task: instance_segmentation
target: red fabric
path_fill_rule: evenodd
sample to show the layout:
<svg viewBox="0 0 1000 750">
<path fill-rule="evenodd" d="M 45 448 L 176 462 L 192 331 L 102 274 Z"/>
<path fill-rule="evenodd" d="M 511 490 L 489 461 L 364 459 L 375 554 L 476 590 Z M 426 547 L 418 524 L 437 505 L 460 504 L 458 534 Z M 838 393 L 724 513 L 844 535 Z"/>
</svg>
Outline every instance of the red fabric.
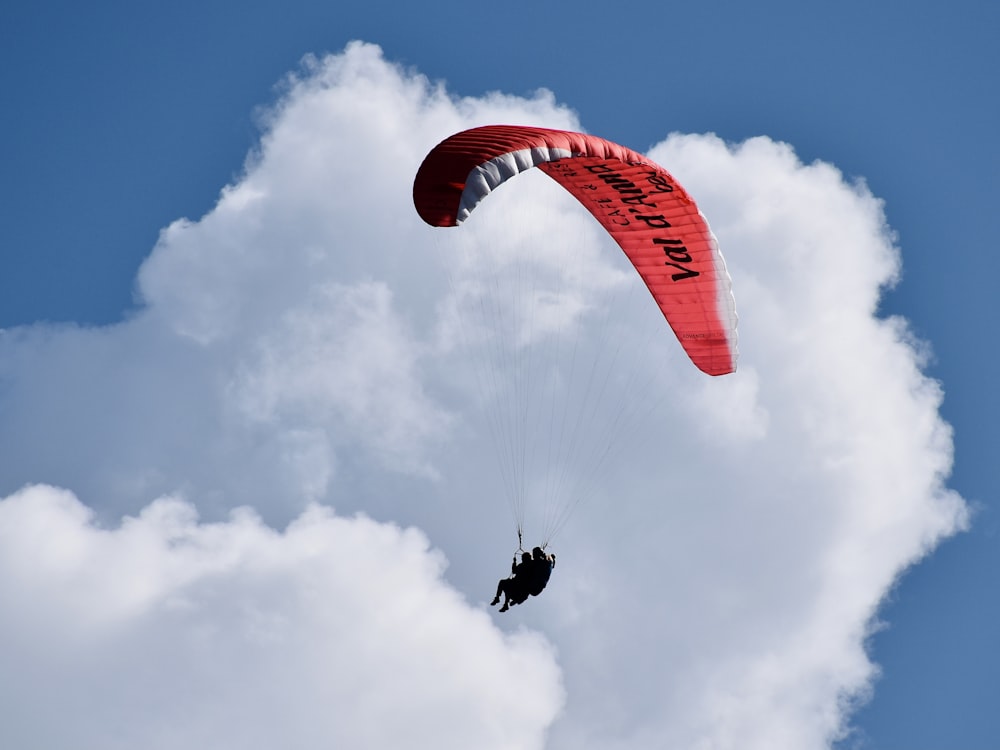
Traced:
<svg viewBox="0 0 1000 750">
<path fill-rule="evenodd" d="M 625 161 L 643 160 L 642 156 L 626 148 L 600 138 L 580 133 L 540 128 L 505 125 L 492 125 L 466 130 L 449 137 L 429 153 L 418 171 L 413 188 L 414 203 L 419 215 L 431 226 L 456 226 L 456 216 L 468 175 L 477 166 L 503 154 L 543 146 L 568 150 L 576 154 L 598 155 Z"/>
<path fill-rule="evenodd" d="M 413 193 L 416 210 L 427 223 L 437 226 L 454 226 L 468 176 L 477 167 L 502 154 L 541 146 L 569 150 L 575 156 L 537 163 L 538 167 L 572 193 L 614 238 L 640 274 L 689 357 L 699 369 L 714 376 L 735 370 L 735 313 L 732 308 L 728 275 L 708 224 L 689 195 L 668 172 L 636 152 L 600 138 L 578 133 L 538 128 L 499 125 L 472 129 L 448 138 L 428 154 L 416 176 Z"/>
</svg>

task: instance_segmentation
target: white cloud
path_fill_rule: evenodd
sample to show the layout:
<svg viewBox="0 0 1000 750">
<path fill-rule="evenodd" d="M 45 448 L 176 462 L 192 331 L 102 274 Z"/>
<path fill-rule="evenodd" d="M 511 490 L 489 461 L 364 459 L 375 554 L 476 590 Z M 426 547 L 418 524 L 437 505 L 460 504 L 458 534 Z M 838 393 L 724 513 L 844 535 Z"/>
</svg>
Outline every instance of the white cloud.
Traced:
<svg viewBox="0 0 1000 750">
<path fill-rule="evenodd" d="M 5 604 L 0 619 L 5 714 L 0 740 L 6 747 L 161 748 L 468 747 L 504 748 L 541 747 L 543 731 L 561 704 L 562 690 L 551 650 L 542 638 L 527 632 L 505 636 L 441 579 L 445 563 L 421 533 L 312 507 L 280 533 L 267 527 L 249 510 L 236 511 L 226 523 L 198 524 L 193 507 L 176 499 L 160 499 L 112 530 L 94 526 L 90 512 L 67 492 L 36 485 L 0 502 L 0 588 Z"/>
<path fill-rule="evenodd" d="M 443 434 L 449 421 L 422 392 L 415 373 L 421 352 L 400 316 L 393 309 L 392 294 L 384 284 L 362 283 L 354 287 L 335 285 L 311 290 L 302 304 L 285 314 L 273 330 L 256 342 L 253 357 L 242 366 L 230 392 L 244 414 L 269 428 L 290 422 L 320 430 L 324 425 L 340 420 L 354 440 L 361 440 L 392 457 L 407 456 L 413 452 L 411 448 Z"/>
<path fill-rule="evenodd" d="M 25 717 L 59 706 L 75 717 L 78 735 L 112 747 L 114 727 L 128 719 L 122 745 L 261 745 L 289 727 L 299 745 L 398 746 L 404 736 L 446 746 L 530 746 L 549 733 L 550 747 L 822 748 L 844 727 L 846 699 L 868 691 L 874 672 L 863 645 L 879 603 L 900 573 L 965 523 L 965 505 L 944 486 L 951 466 L 951 433 L 939 414 L 942 387 L 922 375 L 923 354 L 902 321 L 875 318 L 879 293 L 898 275 L 900 259 L 877 198 L 826 163 L 801 164 L 790 147 L 762 137 L 731 146 L 712 136 L 670 136 L 650 153 L 684 183 L 711 221 L 731 269 L 740 317 L 740 370 L 722 379 L 705 378 L 687 362 L 622 262 L 579 208 L 541 175 L 523 175 L 491 196 L 459 230 L 423 227 L 411 206 L 411 180 L 426 151 L 449 133 L 488 121 L 581 127 L 550 95 L 451 100 L 443 89 L 387 63 L 373 45 L 353 44 L 343 54 L 309 62 L 268 116 L 260 147 L 208 216 L 166 228 L 139 276 L 144 310 L 118 326 L 97 330 L 35 326 L 0 335 L 0 486 L 7 529 L 2 580 L 21 604 L 1 621 L 24 645 L 21 674 L 51 675 L 66 684 L 53 694 L 39 685 L 19 697 Z M 535 496 L 563 483 L 566 502 L 582 502 L 557 541 L 559 564 L 549 591 L 500 621 L 544 632 L 557 649 L 567 706 L 558 719 L 559 678 L 546 645 L 526 631 L 506 640 L 456 590 L 477 603 L 487 599 L 512 545 L 501 481 L 495 478 L 497 447 L 477 407 L 513 387 L 516 369 L 489 355 L 498 309 L 525 370 L 526 488 Z M 446 575 L 421 533 L 319 510 L 315 502 L 421 529 L 453 561 Z M 480 303 L 493 273 L 532 279 L 519 299 L 497 289 Z M 552 434 L 579 434 L 578 453 L 549 451 Z M 98 703 L 83 687 L 94 667 L 111 699 Z M 67 493 L 25 483 L 67 486 L 97 515 Z M 284 533 L 272 530 L 241 508 L 248 505 Z M 435 712 L 458 700 L 450 724 Z M 62 624 L 75 618 L 90 628 L 72 632 Z M 537 700 L 508 703 L 523 688 Z M 319 709 L 338 705 L 334 726 Z M 612 431 L 616 449 L 598 460 Z M 531 316 L 530 331 L 507 314 Z"/>
</svg>

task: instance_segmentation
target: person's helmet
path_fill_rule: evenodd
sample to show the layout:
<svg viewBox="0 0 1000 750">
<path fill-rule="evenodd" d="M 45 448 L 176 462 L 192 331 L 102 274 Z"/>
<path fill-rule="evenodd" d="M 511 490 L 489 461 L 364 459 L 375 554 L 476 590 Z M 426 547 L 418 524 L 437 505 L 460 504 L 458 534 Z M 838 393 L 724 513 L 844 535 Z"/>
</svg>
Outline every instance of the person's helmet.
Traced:
<svg viewBox="0 0 1000 750">
<path fill-rule="evenodd" d="M 533 556 L 536 558 L 541 558 L 545 555 L 541 547 L 535 547 L 532 551 Z"/>
</svg>

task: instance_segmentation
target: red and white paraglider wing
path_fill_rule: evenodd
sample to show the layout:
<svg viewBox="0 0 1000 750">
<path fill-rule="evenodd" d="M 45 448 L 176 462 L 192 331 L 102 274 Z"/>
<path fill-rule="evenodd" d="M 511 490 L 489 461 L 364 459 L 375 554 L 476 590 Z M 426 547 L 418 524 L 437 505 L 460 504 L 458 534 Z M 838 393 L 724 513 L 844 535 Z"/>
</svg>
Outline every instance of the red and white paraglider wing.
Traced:
<svg viewBox="0 0 1000 750">
<path fill-rule="evenodd" d="M 427 155 L 415 178 L 413 196 L 416 209 L 425 222 L 434 226 L 456 226 L 468 217 L 477 204 L 503 182 L 532 167 L 540 168 L 577 198 L 619 244 L 644 281 L 689 357 L 700 370 L 715 376 L 735 371 L 737 354 L 736 313 L 729 275 L 715 237 L 694 201 L 666 170 L 634 151 L 606 140 L 585 134 L 539 128 L 499 125 L 467 130 L 447 138 Z"/>
</svg>

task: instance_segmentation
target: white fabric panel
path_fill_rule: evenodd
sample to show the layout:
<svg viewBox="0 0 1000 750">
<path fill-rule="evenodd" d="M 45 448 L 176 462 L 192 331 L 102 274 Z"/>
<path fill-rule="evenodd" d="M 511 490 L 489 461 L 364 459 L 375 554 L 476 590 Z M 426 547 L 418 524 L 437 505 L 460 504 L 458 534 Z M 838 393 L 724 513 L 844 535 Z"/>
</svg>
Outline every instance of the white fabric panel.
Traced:
<svg viewBox="0 0 1000 750">
<path fill-rule="evenodd" d="M 541 163 L 571 157 L 575 154 L 568 150 L 542 146 L 509 152 L 496 157 L 475 167 L 467 177 L 456 218 L 456 223 L 460 224 L 467 218 L 479 202 L 506 180 Z"/>
</svg>

